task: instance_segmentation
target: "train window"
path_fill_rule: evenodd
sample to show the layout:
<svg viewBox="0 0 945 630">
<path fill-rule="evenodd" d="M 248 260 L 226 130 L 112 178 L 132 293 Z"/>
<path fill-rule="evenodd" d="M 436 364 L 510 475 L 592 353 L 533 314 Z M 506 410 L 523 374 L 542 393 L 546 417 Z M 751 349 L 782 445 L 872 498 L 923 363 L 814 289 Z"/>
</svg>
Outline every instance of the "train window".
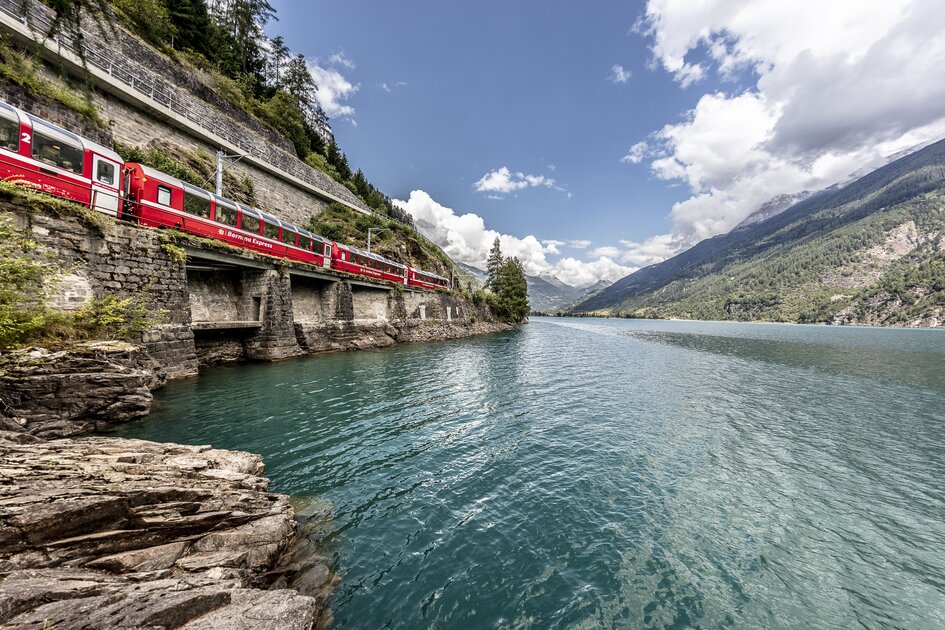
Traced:
<svg viewBox="0 0 945 630">
<path fill-rule="evenodd" d="M 266 221 L 263 225 L 263 235 L 268 238 L 274 240 L 279 241 L 279 232 L 280 226 L 276 223 Z"/>
<path fill-rule="evenodd" d="M 312 241 L 309 237 L 300 234 L 298 238 L 298 247 L 306 250 L 310 250 Z"/>
<path fill-rule="evenodd" d="M 296 241 L 296 232 L 293 231 L 283 226 L 282 235 L 282 242 L 294 246 Z"/>
<path fill-rule="evenodd" d="M 20 129 L 20 124 L 17 116 L 13 110 L 3 105 L 0 105 L 0 147 L 13 151 L 19 151 Z"/>
<path fill-rule="evenodd" d="M 237 217 L 237 210 L 229 206 L 223 204 L 218 201 L 216 205 L 215 220 L 218 222 L 232 227 L 236 227 Z"/>
<path fill-rule="evenodd" d="M 330 244 L 325 242 L 324 247 L 324 255 L 326 256 L 330 256 Z"/>
<path fill-rule="evenodd" d="M 83 174 L 83 152 L 81 148 L 68 144 L 60 139 L 51 137 L 34 130 L 32 141 L 32 157 L 41 162 L 67 170 L 77 174 Z"/>
<path fill-rule="evenodd" d="M 171 188 L 161 185 L 159 185 L 157 189 L 157 202 L 162 205 L 171 206 Z"/>
<path fill-rule="evenodd" d="M 209 219 L 210 215 L 210 200 L 204 197 L 184 190 L 184 211 L 193 215 Z"/>
<path fill-rule="evenodd" d="M 244 212 L 242 215 L 241 229 L 258 235 L 260 227 L 260 222 L 259 218 L 248 214 Z"/>
<path fill-rule="evenodd" d="M 97 162 L 95 178 L 97 182 L 113 186 L 115 185 L 116 168 L 114 164 L 106 161 L 98 160 Z"/>
</svg>

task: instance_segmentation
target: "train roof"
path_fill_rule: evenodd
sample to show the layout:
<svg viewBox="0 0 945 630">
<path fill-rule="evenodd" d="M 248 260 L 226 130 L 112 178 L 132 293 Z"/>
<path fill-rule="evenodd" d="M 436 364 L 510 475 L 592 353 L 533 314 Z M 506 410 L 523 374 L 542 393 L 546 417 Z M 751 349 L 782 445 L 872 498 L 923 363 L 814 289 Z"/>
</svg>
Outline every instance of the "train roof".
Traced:
<svg viewBox="0 0 945 630">
<path fill-rule="evenodd" d="M 317 234 L 311 232 L 303 228 L 296 228 L 299 233 L 300 234 L 323 243 L 332 243 L 329 240 Z"/>
<path fill-rule="evenodd" d="M 157 179 L 175 186 L 182 189 L 187 188 L 198 188 L 191 184 L 187 184 L 178 178 L 160 171 L 144 164 L 138 163 L 143 173 L 149 178 Z M 209 191 L 202 191 L 209 195 Z"/>
<path fill-rule="evenodd" d="M 96 153 L 120 164 L 124 163 L 123 158 L 113 150 L 73 133 L 39 117 L 28 113 L 11 106 L 6 106 L 16 112 L 21 121 L 28 120 L 35 131 L 38 126 L 42 131 L 68 143 Z"/>
<path fill-rule="evenodd" d="M 414 271 L 417 272 L 422 273 L 428 276 L 444 281 L 449 282 L 449 279 L 434 273 L 420 269 L 415 268 Z"/>
<path fill-rule="evenodd" d="M 362 250 L 353 246 L 338 243 L 339 247 L 357 254 L 361 256 L 369 258 L 401 268 L 406 268 L 406 265 L 396 262 L 379 255 Z"/>
</svg>

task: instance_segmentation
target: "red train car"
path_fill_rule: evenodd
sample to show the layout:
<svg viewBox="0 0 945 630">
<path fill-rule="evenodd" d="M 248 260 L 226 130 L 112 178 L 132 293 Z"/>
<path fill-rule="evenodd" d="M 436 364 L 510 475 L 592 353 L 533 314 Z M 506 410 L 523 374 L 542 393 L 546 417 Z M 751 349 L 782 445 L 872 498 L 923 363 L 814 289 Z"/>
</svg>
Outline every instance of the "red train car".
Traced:
<svg viewBox="0 0 945 630">
<path fill-rule="evenodd" d="M 122 193 L 121 186 L 121 157 L 111 150 L 7 104 L 0 102 L 0 178 L 30 186 L 56 196 L 72 200 L 91 208 L 113 216 L 118 215 Z"/>
<path fill-rule="evenodd" d="M 191 234 L 222 241 L 235 246 L 274 256 L 326 267 L 330 266 L 331 242 L 259 210 L 214 194 L 142 164 L 129 163 L 125 165 L 125 185 L 127 190 L 125 210 L 144 226 L 178 229 Z"/>
<path fill-rule="evenodd" d="M 377 279 L 380 279 L 396 283 L 407 284 L 407 267 L 376 254 L 338 243 L 333 243 L 331 261 L 331 268 Z"/>
<path fill-rule="evenodd" d="M 410 286 L 432 290 L 442 289 L 445 290 L 450 288 L 450 280 L 434 273 L 416 269 L 411 267 L 408 272 L 407 283 Z"/>
</svg>

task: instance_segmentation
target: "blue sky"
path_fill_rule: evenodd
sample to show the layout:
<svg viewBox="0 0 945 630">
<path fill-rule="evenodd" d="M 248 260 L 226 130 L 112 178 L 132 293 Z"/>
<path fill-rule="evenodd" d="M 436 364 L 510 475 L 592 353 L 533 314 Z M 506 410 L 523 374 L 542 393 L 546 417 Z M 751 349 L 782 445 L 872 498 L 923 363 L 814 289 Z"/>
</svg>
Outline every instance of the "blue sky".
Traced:
<svg viewBox="0 0 945 630">
<path fill-rule="evenodd" d="M 772 195 L 830 184 L 859 165 L 877 162 L 883 154 L 940 132 L 942 112 L 896 111 L 895 105 L 863 118 L 864 131 L 855 142 L 842 133 L 843 112 L 796 113 L 798 93 L 815 100 L 816 86 L 806 86 L 795 70 L 812 55 L 817 63 L 808 72 L 848 77 L 851 85 L 873 78 L 859 61 L 880 49 L 920 35 L 907 29 L 932 19 L 944 26 L 934 1 L 876 3 L 876 11 L 864 11 L 864 2 L 839 2 L 832 11 L 801 0 L 789 16 L 782 15 L 784 2 L 763 0 L 738 9 L 710 0 L 697 10 L 683 0 L 634 2 L 512 1 L 286 2 L 274 1 L 280 20 L 267 28 L 270 35 L 281 32 L 292 50 L 307 55 L 314 70 L 338 140 L 353 166 L 362 168 L 374 184 L 406 205 L 423 229 L 458 259 L 475 263 L 485 242 L 502 233 L 504 249 L 523 258 L 531 272 L 557 274 L 573 284 L 619 276 L 732 226 Z M 934 45 L 926 60 L 929 70 L 941 61 L 941 50 Z M 634 161 L 620 159 L 636 144 Z M 859 98 L 852 87 L 840 99 Z M 458 221 L 467 212 L 482 220 Z M 819 144 L 815 138 L 837 136 Z"/>
</svg>

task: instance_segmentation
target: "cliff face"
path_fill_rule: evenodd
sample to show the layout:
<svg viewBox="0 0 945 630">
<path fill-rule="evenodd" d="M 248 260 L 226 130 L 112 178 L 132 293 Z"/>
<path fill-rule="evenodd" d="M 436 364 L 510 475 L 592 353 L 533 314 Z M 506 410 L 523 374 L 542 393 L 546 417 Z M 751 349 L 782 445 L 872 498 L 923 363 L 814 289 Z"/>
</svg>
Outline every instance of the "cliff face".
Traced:
<svg viewBox="0 0 945 630">
<path fill-rule="evenodd" d="M 150 391 L 165 382 L 164 374 L 142 348 L 127 343 L 103 342 L 82 344 L 68 351 L 51 352 L 43 349 L 19 351 L 0 356 L 0 388 L 3 414 L 8 415 L 7 426 L 40 437 L 59 437 L 77 435 L 103 428 L 109 424 L 144 416 L 149 412 L 153 398 Z"/>
</svg>

